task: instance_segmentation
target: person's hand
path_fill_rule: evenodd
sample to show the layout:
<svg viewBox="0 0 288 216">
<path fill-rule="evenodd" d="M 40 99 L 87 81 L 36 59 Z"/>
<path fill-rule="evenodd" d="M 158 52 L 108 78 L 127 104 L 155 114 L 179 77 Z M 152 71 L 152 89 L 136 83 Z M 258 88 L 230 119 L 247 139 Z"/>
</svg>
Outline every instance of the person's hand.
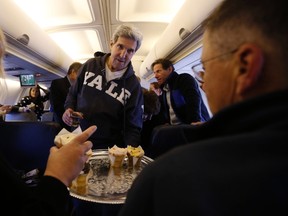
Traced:
<svg viewBox="0 0 288 216">
<path fill-rule="evenodd" d="M 37 88 L 40 90 L 41 90 L 46 94 L 50 91 L 47 89 L 42 88 L 39 84 L 37 84 Z"/>
<path fill-rule="evenodd" d="M 62 119 L 64 122 L 65 123 L 69 126 L 71 126 L 73 121 L 73 118 L 72 120 L 71 115 L 74 111 L 73 109 L 69 108 L 67 109 L 66 109 L 62 116 Z"/>
<path fill-rule="evenodd" d="M 50 154 L 48 159 L 46 168 L 44 176 L 51 176 L 56 178 L 66 185 L 67 187 L 71 185 L 73 180 L 76 178 L 84 167 L 85 163 L 88 159 L 89 155 L 85 153 L 92 148 L 92 142 L 87 140 L 96 130 L 97 126 L 91 126 L 79 135 L 78 135 L 68 143 L 60 148 L 58 148 L 55 146 L 50 148 Z"/>
<path fill-rule="evenodd" d="M 4 105 L 0 107 L 0 111 L 7 113 L 9 113 L 11 111 L 12 107 L 11 105 Z"/>
<path fill-rule="evenodd" d="M 26 108 L 30 109 L 26 112 L 30 112 L 31 110 L 35 110 L 35 105 L 36 104 L 32 103 L 26 106 L 28 107 Z"/>
<path fill-rule="evenodd" d="M 31 112 L 31 109 L 27 106 L 23 107 L 19 107 L 18 112 Z"/>
<path fill-rule="evenodd" d="M 192 122 L 191 125 L 200 125 L 204 123 L 204 122 L 199 121 L 197 122 Z"/>
</svg>

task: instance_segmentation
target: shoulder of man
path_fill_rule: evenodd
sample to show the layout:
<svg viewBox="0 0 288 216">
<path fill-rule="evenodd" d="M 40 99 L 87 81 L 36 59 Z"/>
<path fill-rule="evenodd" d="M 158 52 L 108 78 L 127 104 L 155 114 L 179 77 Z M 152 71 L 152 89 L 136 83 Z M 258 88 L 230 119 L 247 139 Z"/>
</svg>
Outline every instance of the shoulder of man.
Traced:
<svg viewBox="0 0 288 216">
<path fill-rule="evenodd" d="M 91 65 L 95 65 L 95 64 L 101 68 L 105 68 L 105 59 L 106 59 L 108 54 L 107 53 L 97 52 L 94 54 L 94 58 L 91 58 L 86 61 L 81 68 L 84 69 L 82 68 L 89 67 Z M 101 55 L 99 54 L 95 54 L 97 53 L 101 53 Z"/>
<path fill-rule="evenodd" d="M 64 77 L 58 78 L 51 81 L 51 86 L 53 86 L 60 83 L 64 82 L 66 78 L 68 80 L 67 76 Z"/>
<path fill-rule="evenodd" d="M 194 79 L 193 76 L 187 73 L 182 73 L 180 74 L 175 71 L 171 73 L 168 79 L 168 81 L 169 83 L 174 82 L 190 81 Z"/>
<path fill-rule="evenodd" d="M 188 78 L 190 79 L 194 77 L 190 74 L 188 73 L 182 73 L 177 75 L 179 75 L 179 78 L 183 79 Z"/>
<path fill-rule="evenodd" d="M 190 82 L 188 83 L 193 82 L 194 83 L 195 82 L 195 78 L 190 74 L 186 73 L 183 73 L 179 74 L 177 79 L 182 82 Z"/>
</svg>

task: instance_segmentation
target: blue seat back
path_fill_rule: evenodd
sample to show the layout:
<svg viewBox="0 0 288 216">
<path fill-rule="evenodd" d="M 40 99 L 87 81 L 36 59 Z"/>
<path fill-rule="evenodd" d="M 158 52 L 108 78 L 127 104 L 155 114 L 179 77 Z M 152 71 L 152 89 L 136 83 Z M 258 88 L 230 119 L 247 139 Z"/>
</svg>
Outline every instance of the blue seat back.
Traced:
<svg viewBox="0 0 288 216">
<path fill-rule="evenodd" d="M 44 170 L 46 166 L 47 161 L 50 149 L 54 144 L 54 139 L 61 129 L 60 125 L 55 122 L 0 122 L 0 132 L 1 136 L 0 143 L 0 151 L 12 166 L 13 167 L 18 170 L 22 170 L 26 172 L 35 169 Z"/>
</svg>

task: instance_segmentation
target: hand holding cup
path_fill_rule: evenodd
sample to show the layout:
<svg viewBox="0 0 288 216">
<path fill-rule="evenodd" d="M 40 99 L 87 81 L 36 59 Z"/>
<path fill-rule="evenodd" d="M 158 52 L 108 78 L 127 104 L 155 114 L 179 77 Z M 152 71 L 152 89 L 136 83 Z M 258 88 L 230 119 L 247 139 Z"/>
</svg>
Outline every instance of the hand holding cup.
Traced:
<svg viewBox="0 0 288 216">
<path fill-rule="evenodd" d="M 81 119 L 83 119 L 83 113 L 79 112 L 75 112 L 75 111 L 71 113 L 70 117 L 72 118 L 72 122 L 71 126 L 74 127 L 78 127 L 80 124 Z"/>
</svg>

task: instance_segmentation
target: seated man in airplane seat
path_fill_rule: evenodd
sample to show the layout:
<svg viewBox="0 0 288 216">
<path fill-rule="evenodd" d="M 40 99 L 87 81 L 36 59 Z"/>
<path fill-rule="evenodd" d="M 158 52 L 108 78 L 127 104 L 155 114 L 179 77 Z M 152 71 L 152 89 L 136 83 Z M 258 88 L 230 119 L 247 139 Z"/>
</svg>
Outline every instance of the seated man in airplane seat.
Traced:
<svg viewBox="0 0 288 216">
<path fill-rule="evenodd" d="M 157 59 L 152 63 L 151 68 L 158 83 L 160 87 L 162 94 L 159 94 L 159 98 L 161 103 L 161 110 L 159 114 L 161 119 L 159 124 L 173 125 L 186 124 L 190 124 L 194 122 L 204 122 L 210 119 L 210 116 L 207 108 L 202 98 L 199 87 L 194 77 L 187 73 L 178 74 L 175 70 L 173 65 L 171 61 L 167 59 Z"/>
<path fill-rule="evenodd" d="M 159 99 L 161 103 L 161 109 L 158 115 L 154 116 L 151 120 L 153 124 L 149 141 L 149 146 L 147 150 L 147 155 L 153 158 L 155 158 L 169 150 L 185 142 L 180 141 L 175 143 L 176 140 L 170 135 L 180 133 L 177 137 L 182 136 L 182 128 L 195 128 L 189 124 L 199 124 L 205 122 L 210 119 L 210 115 L 204 102 L 197 82 L 194 77 L 187 73 L 179 74 L 174 70 L 174 67 L 171 61 L 167 59 L 157 59 L 152 63 L 151 68 L 154 72 L 155 77 L 157 80 L 158 86 L 153 83 L 149 86 L 154 90 L 156 86 L 156 91 L 159 95 Z"/>
<path fill-rule="evenodd" d="M 286 0 L 224 0 L 210 13 L 200 25 L 204 29 L 203 40 L 203 48 L 199 65 L 204 73 L 202 89 L 206 92 L 209 107 L 213 115 L 211 119 L 202 124 L 194 126 L 195 130 L 187 140 L 187 144 L 173 149 L 157 158 L 154 162 L 147 165 L 136 178 L 129 190 L 124 204 L 118 216 L 175 215 L 228 216 L 235 215 L 239 216 L 288 215 L 288 171 L 288 138 L 287 134 L 288 128 L 288 39 L 288 21 Z M 188 139 L 201 135 L 192 141 Z M 173 140 L 176 146 L 178 141 Z"/>
</svg>

